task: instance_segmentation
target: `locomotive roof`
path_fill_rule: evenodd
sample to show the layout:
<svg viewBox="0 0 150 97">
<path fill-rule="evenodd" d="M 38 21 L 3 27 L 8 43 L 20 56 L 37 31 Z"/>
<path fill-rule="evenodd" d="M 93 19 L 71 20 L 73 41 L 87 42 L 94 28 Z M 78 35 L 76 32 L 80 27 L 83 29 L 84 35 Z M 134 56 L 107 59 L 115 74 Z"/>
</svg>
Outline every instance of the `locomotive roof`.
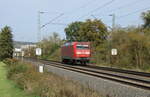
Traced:
<svg viewBox="0 0 150 97">
<path fill-rule="evenodd" d="M 89 42 L 66 42 L 63 46 L 75 45 L 76 44 L 82 45 L 86 44 L 87 45 L 91 43 Z"/>
</svg>

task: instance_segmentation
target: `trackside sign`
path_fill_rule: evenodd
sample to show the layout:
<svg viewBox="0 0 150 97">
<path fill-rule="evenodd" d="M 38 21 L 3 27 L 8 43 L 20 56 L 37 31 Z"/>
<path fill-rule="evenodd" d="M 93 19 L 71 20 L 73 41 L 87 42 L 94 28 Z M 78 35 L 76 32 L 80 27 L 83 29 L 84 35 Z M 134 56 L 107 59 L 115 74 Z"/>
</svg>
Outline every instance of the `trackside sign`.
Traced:
<svg viewBox="0 0 150 97">
<path fill-rule="evenodd" d="M 117 53 L 117 49 L 112 49 L 111 52 L 112 55 L 117 55 L 118 51 Z"/>
<path fill-rule="evenodd" d="M 36 48 L 36 54 L 37 56 L 41 56 L 42 54 L 42 49 L 40 48 Z"/>
</svg>

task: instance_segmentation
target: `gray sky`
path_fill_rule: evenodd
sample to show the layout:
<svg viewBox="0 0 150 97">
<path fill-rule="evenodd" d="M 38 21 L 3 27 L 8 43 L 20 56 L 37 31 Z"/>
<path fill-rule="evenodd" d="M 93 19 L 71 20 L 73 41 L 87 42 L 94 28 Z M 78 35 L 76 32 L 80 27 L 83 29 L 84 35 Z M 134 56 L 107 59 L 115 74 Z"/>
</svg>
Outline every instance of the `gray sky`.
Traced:
<svg viewBox="0 0 150 97">
<path fill-rule="evenodd" d="M 65 14 L 53 22 L 57 23 L 68 24 L 75 21 L 79 21 L 81 20 L 83 21 L 89 18 L 94 19 L 93 15 L 97 18 L 102 20 L 107 26 L 111 26 L 112 22 L 112 17 L 108 15 L 115 13 L 116 17 L 116 25 L 120 25 L 124 27 L 131 25 L 138 25 L 142 24 L 141 13 L 141 12 L 146 11 L 150 9 L 150 0 L 0 0 L 0 28 L 4 27 L 6 25 L 10 26 L 12 28 L 14 36 L 14 39 L 20 41 L 29 41 L 33 42 L 37 41 L 37 32 L 38 16 L 37 12 L 40 11 L 44 11 L 49 12 L 41 15 L 41 23 L 44 24 L 48 22 L 62 13 L 64 13 Z M 64 29 L 67 25 L 49 24 L 41 30 L 42 34 L 42 37 L 46 37 L 52 34 L 52 32 L 58 32 L 63 39 L 65 36 Z"/>
</svg>

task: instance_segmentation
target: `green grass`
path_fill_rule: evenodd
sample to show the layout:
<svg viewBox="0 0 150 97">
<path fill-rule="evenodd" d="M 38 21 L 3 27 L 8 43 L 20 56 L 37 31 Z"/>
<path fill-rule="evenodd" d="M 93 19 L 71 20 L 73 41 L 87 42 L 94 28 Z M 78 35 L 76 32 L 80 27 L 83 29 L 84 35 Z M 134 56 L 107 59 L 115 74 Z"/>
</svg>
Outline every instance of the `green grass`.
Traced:
<svg viewBox="0 0 150 97">
<path fill-rule="evenodd" d="M 31 96 L 27 95 L 24 91 L 16 87 L 15 83 L 11 82 L 13 81 L 8 80 L 6 76 L 7 76 L 7 71 L 5 67 L 5 64 L 1 62 L 0 63 L 0 97 L 34 97 L 36 96 Z"/>
</svg>

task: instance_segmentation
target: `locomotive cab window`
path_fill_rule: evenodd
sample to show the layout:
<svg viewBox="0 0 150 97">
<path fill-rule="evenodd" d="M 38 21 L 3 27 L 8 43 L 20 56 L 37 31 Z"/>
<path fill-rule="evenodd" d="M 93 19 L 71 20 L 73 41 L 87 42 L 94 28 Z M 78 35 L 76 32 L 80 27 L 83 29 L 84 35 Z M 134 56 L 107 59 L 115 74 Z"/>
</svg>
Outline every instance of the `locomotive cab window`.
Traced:
<svg viewBox="0 0 150 97">
<path fill-rule="evenodd" d="M 89 46 L 87 45 L 77 45 L 76 48 L 79 49 L 89 49 Z"/>
</svg>

